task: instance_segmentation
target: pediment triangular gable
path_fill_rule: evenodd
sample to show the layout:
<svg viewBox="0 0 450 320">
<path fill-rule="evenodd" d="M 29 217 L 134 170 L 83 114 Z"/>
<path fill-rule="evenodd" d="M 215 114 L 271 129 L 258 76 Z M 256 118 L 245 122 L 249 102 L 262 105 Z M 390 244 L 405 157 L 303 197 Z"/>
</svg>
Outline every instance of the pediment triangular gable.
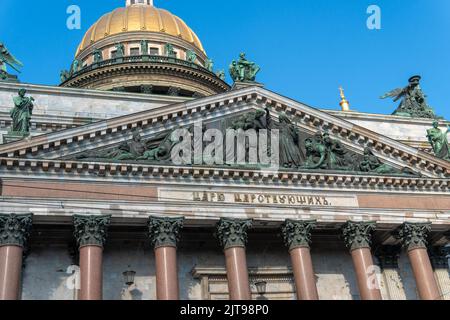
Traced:
<svg viewBox="0 0 450 320">
<path fill-rule="evenodd" d="M 364 148 L 369 148 L 387 164 L 400 168 L 407 167 L 426 177 L 437 178 L 449 177 L 450 171 L 450 163 L 384 136 L 351 123 L 340 118 L 259 87 L 248 87 L 242 89 L 196 100 L 172 105 L 94 123 L 88 125 L 35 137 L 0 146 L 0 157 L 11 160 L 39 159 L 58 161 L 87 151 L 105 148 L 116 145 L 132 139 L 133 133 L 138 128 L 143 139 L 149 139 L 178 127 L 188 126 L 200 120 L 207 122 L 240 115 L 251 110 L 263 110 L 268 106 L 274 115 L 283 113 L 290 117 L 295 119 L 295 124 L 302 130 L 311 135 L 319 131 L 328 131 L 333 138 L 338 140 L 347 148 L 362 155 Z"/>
</svg>

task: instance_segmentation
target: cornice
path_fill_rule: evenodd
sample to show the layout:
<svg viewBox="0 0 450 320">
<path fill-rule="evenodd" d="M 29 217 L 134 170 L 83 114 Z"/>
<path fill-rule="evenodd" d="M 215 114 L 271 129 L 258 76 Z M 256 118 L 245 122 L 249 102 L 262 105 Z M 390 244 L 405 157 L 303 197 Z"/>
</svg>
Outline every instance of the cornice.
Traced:
<svg viewBox="0 0 450 320">
<path fill-rule="evenodd" d="M 369 188 L 376 190 L 385 190 L 390 187 L 404 192 L 413 191 L 423 191 L 445 193 L 450 190 L 450 179 L 442 179 L 422 177 L 399 176 L 363 175 L 353 173 L 339 172 L 286 171 L 266 171 L 220 167 L 191 167 L 160 165 L 150 165 L 135 163 L 82 162 L 82 161 L 49 160 L 14 158 L 0 158 L 0 170 L 3 174 L 20 175 L 27 171 L 39 178 L 49 177 L 63 173 L 70 174 L 70 180 L 75 176 L 81 179 L 95 178 L 109 176 L 143 178 L 147 177 L 167 179 L 171 178 L 184 180 L 188 182 L 214 179 L 216 181 L 233 182 L 237 183 L 242 182 L 257 184 L 293 184 L 313 187 L 325 186 L 330 189 L 347 187 L 355 190 L 360 189 L 364 191 Z"/>
</svg>

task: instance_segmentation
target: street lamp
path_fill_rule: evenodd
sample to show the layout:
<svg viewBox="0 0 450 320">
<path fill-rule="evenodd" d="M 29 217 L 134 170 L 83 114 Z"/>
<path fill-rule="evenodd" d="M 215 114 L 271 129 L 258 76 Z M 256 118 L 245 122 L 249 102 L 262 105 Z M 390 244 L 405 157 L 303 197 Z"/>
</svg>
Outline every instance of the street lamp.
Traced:
<svg viewBox="0 0 450 320">
<path fill-rule="evenodd" d="M 255 286 L 259 295 L 263 296 L 267 291 L 267 282 L 265 281 L 257 281 L 259 282 L 255 282 Z"/>
<path fill-rule="evenodd" d="M 133 285 L 134 283 L 136 272 L 131 270 L 129 270 L 124 272 L 123 273 L 123 278 L 126 285 L 129 286 Z"/>
</svg>

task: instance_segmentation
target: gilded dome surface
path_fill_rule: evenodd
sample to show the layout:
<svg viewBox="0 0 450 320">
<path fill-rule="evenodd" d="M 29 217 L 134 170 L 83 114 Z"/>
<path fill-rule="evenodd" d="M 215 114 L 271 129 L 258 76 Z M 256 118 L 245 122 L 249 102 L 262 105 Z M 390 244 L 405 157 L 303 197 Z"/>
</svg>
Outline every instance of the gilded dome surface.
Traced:
<svg viewBox="0 0 450 320">
<path fill-rule="evenodd" d="M 131 32 L 144 31 L 161 33 L 180 38 L 190 43 L 199 49 L 204 53 L 204 49 L 198 37 L 183 20 L 166 10 L 147 5 L 132 5 L 124 8 L 119 8 L 103 16 L 93 25 L 88 30 L 78 48 L 77 52 L 77 56 L 90 45 L 98 41 L 111 36 Z"/>
</svg>

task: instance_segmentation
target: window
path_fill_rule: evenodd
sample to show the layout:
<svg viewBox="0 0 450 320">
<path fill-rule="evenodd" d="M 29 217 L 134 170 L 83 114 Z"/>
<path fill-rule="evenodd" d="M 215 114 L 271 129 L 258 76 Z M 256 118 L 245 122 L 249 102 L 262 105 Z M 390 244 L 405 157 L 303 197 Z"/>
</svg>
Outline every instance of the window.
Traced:
<svg viewBox="0 0 450 320">
<path fill-rule="evenodd" d="M 159 55 L 159 48 L 153 48 L 155 47 L 151 48 L 150 49 L 150 55 L 154 55 L 155 56 Z"/>
<path fill-rule="evenodd" d="M 130 51 L 130 56 L 139 56 L 140 54 L 140 49 L 138 48 L 131 48 Z"/>
<path fill-rule="evenodd" d="M 117 57 L 117 50 L 113 50 L 115 51 L 111 51 L 111 59 L 113 59 Z"/>
</svg>

